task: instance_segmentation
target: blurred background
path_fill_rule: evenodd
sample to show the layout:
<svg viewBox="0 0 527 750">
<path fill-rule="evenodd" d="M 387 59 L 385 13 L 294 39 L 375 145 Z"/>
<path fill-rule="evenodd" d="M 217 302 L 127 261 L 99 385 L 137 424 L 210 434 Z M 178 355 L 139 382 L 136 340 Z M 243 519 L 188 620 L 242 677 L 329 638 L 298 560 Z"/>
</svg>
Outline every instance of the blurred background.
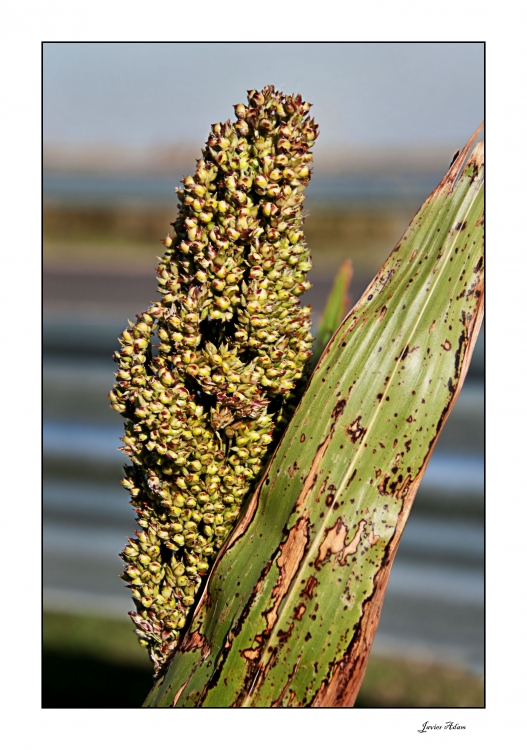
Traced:
<svg viewBox="0 0 527 750">
<path fill-rule="evenodd" d="M 178 211 L 174 188 L 182 177 L 193 172 L 212 123 L 232 117 L 232 105 L 246 99 L 246 90 L 271 83 L 287 93 L 300 92 L 312 105 L 321 133 L 314 150 L 314 173 L 308 192 L 305 232 L 313 255 L 312 288 L 303 299 L 313 306 L 315 330 L 336 270 L 346 257 L 353 261 L 352 303 L 356 302 L 423 202 L 447 170 L 455 151 L 463 146 L 483 118 L 484 47 L 479 43 L 74 43 L 44 43 L 44 647 L 43 702 L 48 707 L 140 706 L 152 682 L 147 653 L 137 645 L 127 614 L 132 602 L 119 576 L 123 566 L 118 555 L 135 526 L 127 492 L 121 487 L 120 418 L 109 408 L 106 395 L 113 385 L 113 352 L 126 322 L 157 298 L 155 268 L 163 238 Z M 442 434 L 420 488 L 395 561 L 377 635 L 357 706 L 483 706 L 484 631 L 483 362 L 484 337 L 481 333 L 463 390 Z"/>
</svg>

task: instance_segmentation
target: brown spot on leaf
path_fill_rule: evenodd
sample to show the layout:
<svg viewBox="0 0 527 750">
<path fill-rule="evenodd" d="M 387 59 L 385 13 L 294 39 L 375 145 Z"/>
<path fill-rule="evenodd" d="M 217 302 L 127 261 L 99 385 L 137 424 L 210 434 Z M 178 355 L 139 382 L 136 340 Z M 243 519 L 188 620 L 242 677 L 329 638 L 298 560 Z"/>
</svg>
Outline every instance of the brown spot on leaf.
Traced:
<svg viewBox="0 0 527 750">
<path fill-rule="evenodd" d="M 357 469 L 355 468 L 351 476 L 346 485 L 346 490 L 355 477 L 357 473 Z"/>
<path fill-rule="evenodd" d="M 313 591 L 315 587 L 319 582 L 314 576 L 310 576 L 307 582 L 305 587 L 301 593 L 301 596 L 304 596 L 311 600 L 313 596 Z"/>
<path fill-rule="evenodd" d="M 260 649 L 246 649 L 242 651 L 241 650 L 241 654 L 246 660 L 253 661 L 257 660 L 260 656 Z"/>
<path fill-rule="evenodd" d="M 327 531 L 326 535 L 319 549 L 319 553 L 315 565 L 319 569 L 321 564 L 323 564 L 328 556 L 336 555 L 335 562 L 339 562 L 340 565 L 345 565 L 348 557 L 356 552 L 359 544 L 362 532 L 366 523 L 363 519 L 359 522 L 357 531 L 351 541 L 346 546 L 346 537 L 348 532 L 348 528 L 340 516 L 335 525 Z"/>
<path fill-rule="evenodd" d="M 373 546 L 379 541 L 380 537 L 374 533 L 374 529 L 373 524 L 370 524 L 370 530 L 368 534 L 365 539 L 365 543 L 367 547 L 371 547 Z"/>
<path fill-rule="evenodd" d="M 346 403 L 346 399 L 341 399 L 339 400 L 338 400 L 332 412 L 331 417 L 334 419 L 338 419 L 338 418 L 342 413 L 345 407 Z"/>
<path fill-rule="evenodd" d="M 405 478 L 396 494 L 399 499 L 404 499 L 408 493 L 412 479 L 408 474 Z"/>
<path fill-rule="evenodd" d="M 292 633 L 294 627 L 294 623 L 292 622 L 291 622 L 288 631 L 280 630 L 277 633 L 277 638 L 279 642 L 283 644 L 287 642 Z"/>
<path fill-rule="evenodd" d="M 197 629 L 190 636 L 189 638 L 184 641 L 180 649 L 185 652 L 198 650 L 199 649 L 204 649 L 204 659 L 210 652 L 210 647 L 206 640 Z"/>
<path fill-rule="evenodd" d="M 305 435 L 306 434 L 302 433 L 300 438 L 300 442 L 303 443 L 305 440 Z"/>
<path fill-rule="evenodd" d="M 301 604 L 294 608 L 294 619 L 299 620 L 301 620 L 303 615 L 304 614 L 306 610 L 306 606 L 302 604 Z"/>
<path fill-rule="evenodd" d="M 297 571 L 303 556 L 308 539 L 307 524 L 307 518 L 302 516 L 291 529 L 286 539 L 280 546 L 281 551 L 276 563 L 280 571 L 278 579 L 276 584 L 272 591 L 271 598 L 274 601 L 272 609 L 266 614 L 267 626 L 267 630 L 270 631 L 276 621 L 279 606 L 288 589 L 293 578 Z"/>
<path fill-rule="evenodd" d="M 320 500 L 321 496 L 325 493 L 326 489 L 327 482 L 329 477 L 327 476 L 326 476 L 318 490 L 315 500 L 317 504 Z M 317 476 L 314 477 L 314 478 L 316 482 Z"/>
<path fill-rule="evenodd" d="M 176 693 L 173 700 L 172 705 L 174 707 L 176 706 L 180 696 L 186 687 L 189 682 L 191 678 L 190 675 L 188 678 L 179 689 Z"/>
<path fill-rule="evenodd" d="M 320 462 L 325 454 L 332 435 L 331 431 L 322 444 L 319 445 L 303 487 L 298 498 L 295 508 L 298 513 L 303 505 L 309 493 L 312 489 L 316 482 L 318 475 L 317 473 Z"/>
<path fill-rule="evenodd" d="M 365 434 L 367 429 L 367 428 L 360 426 L 361 416 L 358 416 L 347 429 L 347 433 L 349 436 L 352 443 L 360 442 Z"/>
<path fill-rule="evenodd" d="M 404 360 L 410 354 L 419 349 L 419 346 L 415 346 L 410 349 L 408 344 L 404 349 L 400 357 L 401 360 Z"/>
<path fill-rule="evenodd" d="M 447 340 L 442 344 L 442 348 L 447 351 L 450 351 L 452 347 L 451 343 Z"/>
<path fill-rule="evenodd" d="M 389 474 L 384 474 L 383 478 L 379 484 L 378 483 L 378 488 L 379 492 L 381 495 L 385 495 L 389 494 L 388 489 Z"/>
<path fill-rule="evenodd" d="M 293 465 L 286 470 L 288 475 L 292 478 L 295 474 L 298 471 L 299 467 L 296 461 L 295 461 Z"/>
</svg>

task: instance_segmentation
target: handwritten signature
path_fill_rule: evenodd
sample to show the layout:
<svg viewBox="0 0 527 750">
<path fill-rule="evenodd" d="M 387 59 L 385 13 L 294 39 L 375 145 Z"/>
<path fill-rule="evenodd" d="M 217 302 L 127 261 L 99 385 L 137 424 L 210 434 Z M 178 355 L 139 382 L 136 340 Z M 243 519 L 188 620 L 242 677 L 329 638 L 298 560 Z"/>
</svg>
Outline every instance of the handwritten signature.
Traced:
<svg viewBox="0 0 527 750">
<path fill-rule="evenodd" d="M 429 722 L 425 721 L 421 729 L 416 730 L 420 733 L 424 733 L 430 730 L 440 730 L 444 729 L 451 730 L 463 730 L 467 727 L 451 721 L 447 721 L 444 725 L 434 724 L 430 724 Z"/>
</svg>

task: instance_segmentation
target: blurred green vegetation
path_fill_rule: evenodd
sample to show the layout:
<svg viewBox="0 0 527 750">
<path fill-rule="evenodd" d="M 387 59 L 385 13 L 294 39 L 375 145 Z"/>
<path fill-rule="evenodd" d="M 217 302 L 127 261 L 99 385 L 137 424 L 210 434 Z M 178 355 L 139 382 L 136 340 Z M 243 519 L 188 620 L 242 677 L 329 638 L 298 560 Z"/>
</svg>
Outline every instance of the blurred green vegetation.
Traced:
<svg viewBox="0 0 527 750">
<path fill-rule="evenodd" d="M 131 624 L 125 621 L 92 616 L 45 612 L 43 626 L 43 707 L 75 707 L 82 708 L 111 707 L 116 708 L 141 706 L 152 684 L 151 667 L 145 650 L 139 647 Z M 372 657 L 355 707 L 483 707 L 483 679 L 450 667 L 391 658 Z"/>
<path fill-rule="evenodd" d="M 86 708 L 111 707 L 115 708 L 140 707 L 152 685 L 152 672 L 147 652 L 138 645 L 131 621 L 108 619 L 92 616 L 45 612 L 43 620 L 43 707 Z"/>
<path fill-rule="evenodd" d="M 381 707 L 484 707 L 484 679 L 453 667 L 400 659 L 373 657 L 369 659 L 365 677 L 355 705 L 356 708 Z"/>
<path fill-rule="evenodd" d="M 44 234 L 45 262 L 54 264 L 115 265 L 126 263 L 127 268 L 134 266 L 150 270 L 164 248 L 155 241 L 169 231 L 176 215 L 176 209 L 143 205 L 102 206 L 58 205 L 51 204 L 44 207 Z M 370 274 L 375 273 L 403 234 L 411 218 L 411 211 L 390 207 L 370 207 L 350 209 L 333 209 L 315 206 L 308 211 L 305 226 L 306 238 L 313 255 L 314 269 L 318 274 L 333 275 L 345 258 L 351 257 L 356 271 Z"/>
</svg>

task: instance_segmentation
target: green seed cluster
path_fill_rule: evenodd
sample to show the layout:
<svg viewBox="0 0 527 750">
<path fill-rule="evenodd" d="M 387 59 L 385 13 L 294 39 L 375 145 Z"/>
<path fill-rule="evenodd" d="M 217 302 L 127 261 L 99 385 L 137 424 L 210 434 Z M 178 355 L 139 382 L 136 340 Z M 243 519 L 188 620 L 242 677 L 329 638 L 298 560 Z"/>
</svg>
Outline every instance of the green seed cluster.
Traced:
<svg viewBox="0 0 527 750">
<path fill-rule="evenodd" d="M 305 277 L 312 264 L 302 230 L 302 203 L 310 175 L 311 148 L 318 134 L 314 121 L 306 116 L 311 106 L 299 96 L 286 96 L 267 86 L 262 92 L 248 91 L 248 105 L 235 105 L 236 122 L 214 125 L 194 175 L 185 178 L 177 192 L 181 205 L 173 233 L 163 241 L 167 250 L 158 267 L 160 299 L 122 333 L 115 388 L 109 395 L 112 407 L 127 419 L 122 451 L 132 460 L 122 484 L 130 491 L 140 530 L 120 555 L 127 564 L 123 577 L 129 583 L 138 612 L 131 613 L 141 645 L 148 647 L 157 674 L 175 649 L 202 580 L 237 519 L 241 505 L 262 469 L 271 443 L 276 440 L 291 405 L 299 397 L 298 384 L 311 353 L 310 308 L 300 307 L 299 296 L 311 286 Z M 156 336 L 158 356 L 152 355 Z"/>
</svg>

